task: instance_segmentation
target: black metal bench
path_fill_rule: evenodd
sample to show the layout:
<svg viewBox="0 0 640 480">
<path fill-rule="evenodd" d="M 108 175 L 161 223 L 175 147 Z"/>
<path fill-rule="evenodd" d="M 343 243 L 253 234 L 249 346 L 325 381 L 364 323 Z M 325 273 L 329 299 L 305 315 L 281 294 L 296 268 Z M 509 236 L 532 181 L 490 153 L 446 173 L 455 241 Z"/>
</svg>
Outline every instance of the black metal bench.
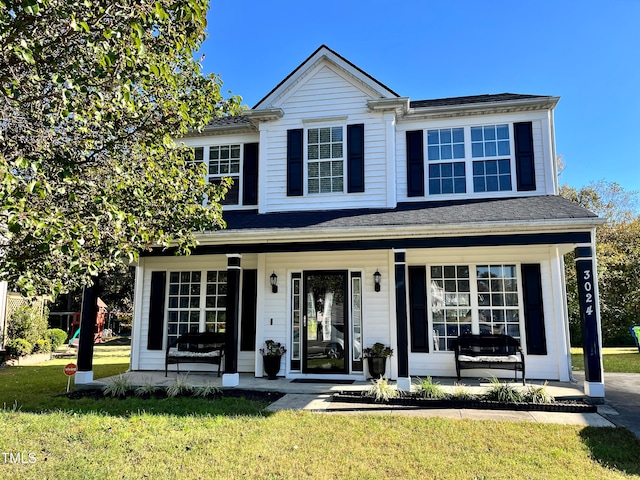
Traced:
<svg viewBox="0 0 640 480">
<path fill-rule="evenodd" d="M 454 348 L 457 378 L 461 379 L 460 370 L 482 368 L 514 370 L 514 380 L 517 381 L 517 372 L 522 371 L 522 383 L 525 384 L 525 359 L 519 341 L 511 336 L 500 334 L 465 334 L 458 337 L 454 343 Z"/>
<path fill-rule="evenodd" d="M 179 374 L 179 363 L 205 363 L 218 365 L 218 377 L 220 376 L 222 360 L 224 356 L 225 340 L 225 333 L 203 332 L 201 333 L 188 333 L 181 336 L 177 339 L 173 345 L 169 345 L 166 352 L 165 369 L 165 377 L 168 373 L 168 366 L 174 363 Z"/>
</svg>

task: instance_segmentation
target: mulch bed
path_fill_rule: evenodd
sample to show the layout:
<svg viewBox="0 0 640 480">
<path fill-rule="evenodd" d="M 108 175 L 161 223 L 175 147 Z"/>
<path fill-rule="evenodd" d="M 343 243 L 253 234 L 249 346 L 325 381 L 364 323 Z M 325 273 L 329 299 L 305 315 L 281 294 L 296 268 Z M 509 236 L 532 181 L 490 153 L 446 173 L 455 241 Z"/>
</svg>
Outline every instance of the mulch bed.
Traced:
<svg viewBox="0 0 640 480">
<path fill-rule="evenodd" d="M 332 401 L 346 403 L 352 403 L 403 406 L 408 406 L 421 408 L 446 409 L 471 409 L 494 410 L 537 411 L 573 413 L 597 413 L 597 407 L 581 400 L 557 400 L 550 404 L 530 403 L 511 403 L 481 400 L 435 399 L 426 399 L 411 395 L 406 395 L 383 402 L 378 402 L 372 397 L 367 396 L 360 392 L 350 392 L 344 391 L 333 394 Z"/>
<path fill-rule="evenodd" d="M 285 394 L 278 392 L 272 392 L 236 389 L 223 389 L 219 392 L 206 398 L 213 400 L 221 398 L 245 398 L 246 400 L 273 403 Z M 105 396 L 101 389 L 79 389 L 64 395 L 73 400 L 84 398 L 98 399 L 113 398 L 109 396 Z M 152 395 L 141 396 L 140 399 L 148 399 L 152 398 L 159 399 L 163 399 L 168 398 L 164 389 L 160 389 Z M 128 396 L 135 396 L 132 391 Z"/>
</svg>

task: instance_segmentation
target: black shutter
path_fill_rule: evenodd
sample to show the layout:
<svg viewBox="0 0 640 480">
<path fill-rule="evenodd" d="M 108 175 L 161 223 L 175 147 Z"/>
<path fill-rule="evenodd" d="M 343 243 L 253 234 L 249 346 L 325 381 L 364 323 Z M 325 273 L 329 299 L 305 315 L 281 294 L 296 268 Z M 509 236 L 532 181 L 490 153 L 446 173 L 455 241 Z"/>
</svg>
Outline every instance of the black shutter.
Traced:
<svg viewBox="0 0 640 480">
<path fill-rule="evenodd" d="M 166 272 L 162 271 L 153 271 L 151 275 L 150 296 L 148 328 L 148 337 L 147 350 L 162 350 L 162 346 L 164 335 L 165 296 L 166 282 Z"/>
<path fill-rule="evenodd" d="M 365 192 L 365 186 L 364 151 L 364 124 L 347 125 L 347 171 L 348 193 Z"/>
<path fill-rule="evenodd" d="M 527 353 L 531 355 L 547 355 L 546 336 L 544 322 L 542 291 L 540 264 L 521 264 L 523 291 Z"/>
<path fill-rule="evenodd" d="M 287 196 L 303 196 L 303 129 L 287 130 Z"/>
<path fill-rule="evenodd" d="M 242 310 L 240 325 L 240 351 L 255 351 L 256 322 L 257 286 L 257 270 L 253 269 L 251 270 L 243 270 L 242 292 L 241 296 Z"/>
<path fill-rule="evenodd" d="M 423 130 L 416 131 L 406 131 L 407 155 L 407 179 L 408 197 L 424 196 L 424 162 L 423 139 Z"/>
<path fill-rule="evenodd" d="M 532 122 L 523 122 L 521 123 L 514 123 L 514 134 L 515 154 L 517 185 L 517 191 L 536 191 L 535 168 L 533 144 Z"/>
<path fill-rule="evenodd" d="M 426 268 L 423 266 L 408 266 L 409 291 L 411 350 L 413 352 L 429 352 L 428 333 L 427 305 L 426 290 Z"/>
<path fill-rule="evenodd" d="M 243 205 L 258 205 L 258 159 L 259 143 L 250 143 L 244 145 L 243 174 Z"/>
</svg>

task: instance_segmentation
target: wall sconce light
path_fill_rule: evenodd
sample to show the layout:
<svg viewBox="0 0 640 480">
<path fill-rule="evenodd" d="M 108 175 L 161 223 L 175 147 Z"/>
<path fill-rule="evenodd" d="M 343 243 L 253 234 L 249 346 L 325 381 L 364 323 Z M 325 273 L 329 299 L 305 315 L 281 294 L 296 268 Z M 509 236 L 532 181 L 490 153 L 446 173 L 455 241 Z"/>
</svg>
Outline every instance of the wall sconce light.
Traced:
<svg viewBox="0 0 640 480">
<path fill-rule="evenodd" d="M 373 275 L 374 283 L 374 287 L 376 292 L 380 292 L 380 284 L 382 275 L 380 273 L 377 268 L 377 270 Z"/>
<path fill-rule="evenodd" d="M 272 293 L 276 293 L 278 292 L 277 277 L 277 276 L 274 271 L 270 276 L 270 282 L 272 289 Z"/>
</svg>

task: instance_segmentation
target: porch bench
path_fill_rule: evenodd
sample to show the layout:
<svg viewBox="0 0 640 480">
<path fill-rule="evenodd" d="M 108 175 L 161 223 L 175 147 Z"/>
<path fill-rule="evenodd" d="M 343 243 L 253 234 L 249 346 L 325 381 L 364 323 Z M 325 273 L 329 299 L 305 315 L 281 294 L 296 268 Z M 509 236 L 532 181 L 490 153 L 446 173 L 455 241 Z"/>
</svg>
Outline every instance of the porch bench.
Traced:
<svg viewBox="0 0 640 480">
<path fill-rule="evenodd" d="M 502 334 L 463 334 L 458 337 L 454 343 L 454 348 L 457 378 L 461 380 L 460 370 L 482 368 L 514 370 L 514 380 L 517 381 L 517 372 L 522 371 L 522 382 L 525 386 L 525 362 L 523 353 L 518 340 L 510 336 Z"/>
<path fill-rule="evenodd" d="M 168 366 L 175 363 L 178 374 L 180 363 L 205 363 L 218 365 L 218 377 L 220 377 L 222 360 L 224 356 L 225 342 L 225 333 L 219 333 L 209 332 L 182 334 L 173 345 L 169 345 L 166 351 L 165 370 L 165 378 L 168 373 Z"/>
</svg>

